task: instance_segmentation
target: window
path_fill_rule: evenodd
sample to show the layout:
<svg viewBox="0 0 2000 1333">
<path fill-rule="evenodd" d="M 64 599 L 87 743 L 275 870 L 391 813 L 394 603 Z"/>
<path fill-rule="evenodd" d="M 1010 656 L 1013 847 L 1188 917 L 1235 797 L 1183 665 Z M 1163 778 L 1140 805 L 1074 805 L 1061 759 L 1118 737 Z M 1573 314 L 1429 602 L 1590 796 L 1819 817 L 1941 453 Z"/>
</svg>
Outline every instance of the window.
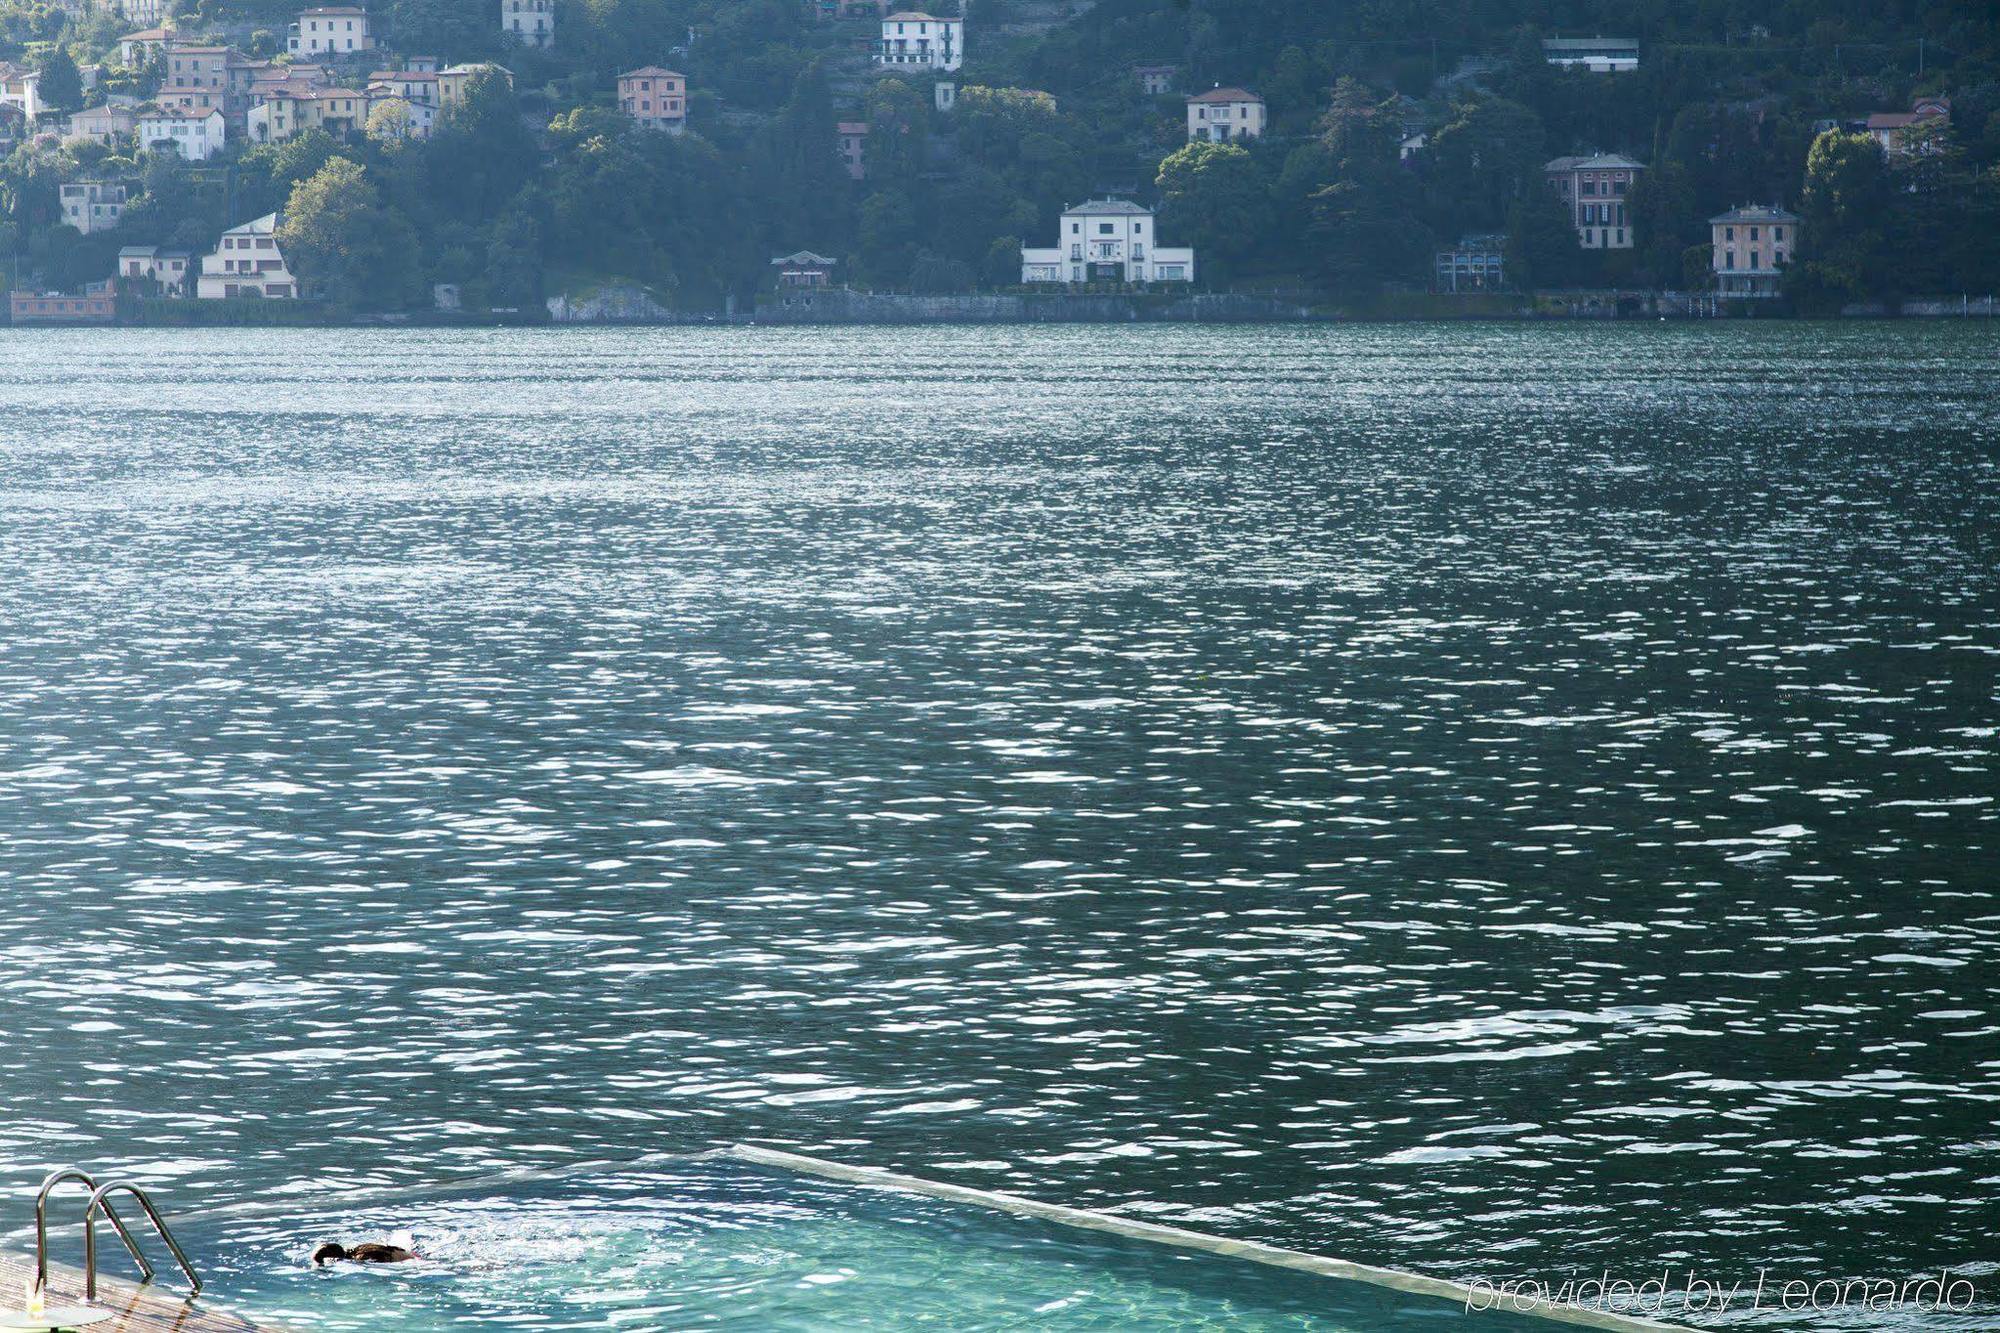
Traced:
<svg viewBox="0 0 2000 1333">
<path fill-rule="evenodd" d="M 1760 268 L 1760 252 L 1752 249 L 1749 253 L 1749 267 L 1754 270 Z"/>
<path fill-rule="evenodd" d="M 1114 224 L 1110 223 L 1100 223 L 1098 226 L 1098 235 L 1111 235 L 1114 231 Z"/>
<path fill-rule="evenodd" d="M 1755 242 L 1759 240 L 1759 227 L 1753 226 L 1748 229 L 1748 241 Z"/>
<path fill-rule="evenodd" d="M 1773 227 L 1773 240 L 1781 243 L 1784 239 L 1784 230 L 1783 226 Z"/>
<path fill-rule="evenodd" d="M 1734 270 L 1736 266 L 1735 260 L 1736 258 L 1735 254 L 1732 250 L 1725 255 L 1725 269 Z"/>
<path fill-rule="evenodd" d="M 1735 228 L 1732 226 L 1725 226 L 1724 231 L 1726 241 L 1734 241 L 1735 237 Z"/>
</svg>

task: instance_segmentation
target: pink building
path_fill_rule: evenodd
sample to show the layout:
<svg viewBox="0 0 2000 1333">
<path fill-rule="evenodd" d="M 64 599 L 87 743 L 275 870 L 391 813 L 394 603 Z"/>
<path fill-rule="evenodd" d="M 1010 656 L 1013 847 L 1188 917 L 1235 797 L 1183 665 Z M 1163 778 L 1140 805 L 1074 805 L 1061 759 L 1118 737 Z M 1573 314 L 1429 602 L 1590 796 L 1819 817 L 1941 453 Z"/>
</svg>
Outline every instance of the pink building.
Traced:
<svg viewBox="0 0 2000 1333">
<path fill-rule="evenodd" d="M 1626 198 L 1645 166 L 1630 158 L 1615 154 L 1558 157 L 1545 164 L 1545 178 L 1569 211 L 1581 247 L 1588 249 L 1632 249 L 1633 233 Z"/>
<path fill-rule="evenodd" d="M 672 133 L 684 132 L 686 124 L 686 80 L 683 74 L 656 66 L 646 66 L 619 76 L 617 84 L 620 108 L 643 128 L 665 130 Z"/>
</svg>

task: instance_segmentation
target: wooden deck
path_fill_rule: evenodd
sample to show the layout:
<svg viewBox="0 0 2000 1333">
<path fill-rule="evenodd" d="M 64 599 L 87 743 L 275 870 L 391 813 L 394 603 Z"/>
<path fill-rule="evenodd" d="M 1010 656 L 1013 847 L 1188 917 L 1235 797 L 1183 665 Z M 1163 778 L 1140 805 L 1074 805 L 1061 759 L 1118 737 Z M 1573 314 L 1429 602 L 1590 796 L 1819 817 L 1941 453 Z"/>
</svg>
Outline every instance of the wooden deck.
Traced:
<svg viewBox="0 0 2000 1333">
<path fill-rule="evenodd" d="M 88 1333 L 283 1333 L 273 1325 L 254 1324 L 232 1314 L 214 1310 L 201 1300 L 186 1302 L 177 1271 L 144 1285 L 99 1271 L 97 1304 L 115 1311 L 115 1318 L 89 1326 Z M 26 1282 L 33 1278 L 33 1257 L 0 1254 L 0 1310 L 19 1311 Z M 51 1263 L 47 1303 L 50 1307 L 82 1305 L 85 1282 L 82 1269 Z M 127 1259 L 112 1237 L 111 1253 L 102 1256 L 123 1262 Z"/>
</svg>

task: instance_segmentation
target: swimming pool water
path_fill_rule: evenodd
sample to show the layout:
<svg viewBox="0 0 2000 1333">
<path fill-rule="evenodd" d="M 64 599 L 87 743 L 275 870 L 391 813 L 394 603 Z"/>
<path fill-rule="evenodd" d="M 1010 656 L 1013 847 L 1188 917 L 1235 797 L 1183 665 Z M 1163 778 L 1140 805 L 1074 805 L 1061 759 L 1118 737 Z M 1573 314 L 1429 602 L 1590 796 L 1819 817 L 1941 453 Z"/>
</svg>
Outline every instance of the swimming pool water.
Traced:
<svg viewBox="0 0 2000 1333">
<path fill-rule="evenodd" d="M 1449 1303 L 929 1200 L 853 1187 L 722 1161 L 684 1160 L 662 1165 L 501 1183 L 365 1204 L 189 1219 L 185 1238 L 226 1307 L 300 1330 L 432 1330 L 447 1326 L 658 1329 L 701 1327 L 819 1331 L 844 1328 L 1270 1330 L 1364 1333 L 1385 1329 L 1545 1330 L 1556 1326 L 1511 1315 L 1470 1315 Z M 311 1267 L 306 1256 L 323 1240 L 382 1240 L 400 1229 L 414 1233 L 420 1263 Z"/>
</svg>

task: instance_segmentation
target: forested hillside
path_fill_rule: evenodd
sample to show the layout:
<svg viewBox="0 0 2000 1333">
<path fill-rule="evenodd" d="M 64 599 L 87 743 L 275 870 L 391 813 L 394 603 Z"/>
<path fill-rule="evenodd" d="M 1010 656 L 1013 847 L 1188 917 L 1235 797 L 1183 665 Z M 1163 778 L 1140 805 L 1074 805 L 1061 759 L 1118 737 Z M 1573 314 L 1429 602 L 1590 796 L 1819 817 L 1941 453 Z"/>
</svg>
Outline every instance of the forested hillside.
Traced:
<svg viewBox="0 0 2000 1333">
<path fill-rule="evenodd" d="M 222 161 L 195 165 L 127 146 L 61 142 L 46 113 L 0 166 L 0 243 L 19 282 L 67 288 L 107 275 L 121 245 L 210 246 L 223 227 L 291 203 L 301 274 L 329 299 L 365 310 L 425 302 L 433 282 L 462 284 L 471 302 L 534 308 L 550 290 L 614 277 L 645 284 L 673 303 L 704 310 L 769 282 L 769 257 L 805 247 L 841 258 L 843 280 L 884 289 L 951 291 L 1016 283 L 1021 244 L 1050 244 L 1061 207 L 1107 192 L 1160 203 L 1162 240 L 1196 246 L 1205 285 L 1309 287 L 1339 294 L 1426 282 L 1431 250 L 1466 233 L 1505 232 L 1516 283 L 1684 286 L 1711 213 L 1748 200 L 1788 205 L 1808 220 L 1794 286 L 1809 300 L 2000 287 L 1990 240 L 2000 229 L 2000 8 L 1989 1 L 1375 0 L 969 0 L 955 108 L 936 110 L 931 80 L 878 75 L 868 58 L 876 21 L 823 17 L 817 0 L 559 0 L 553 48 L 523 49 L 499 31 L 496 0 L 375 0 L 370 15 L 394 55 L 503 63 L 513 80 L 486 80 L 426 138 L 312 132 L 279 144 L 233 143 Z M 159 70 L 118 66 L 116 15 L 0 3 L 0 57 L 42 72 L 53 112 L 157 89 Z M 1638 244 L 1627 252 L 1585 254 L 1541 176 L 1545 158 L 1588 151 L 1623 152 L 1650 167 L 1630 199 Z M 1906 107 L 1918 92 L 1949 96 L 1950 123 L 1899 166 L 1837 132 L 1815 147 L 1819 126 Z M 274 55 L 296 7 L 271 0 L 194 0 L 175 17 L 179 32 Z M 1268 101 L 1269 131 L 1247 144 L 1187 144 L 1183 95 L 1218 83 L 1252 88 Z M 689 76 L 688 134 L 637 130 L 616 108 L 615 75 L 654 63 Z M 129 181 L 134 201 L 117 227 L 83 237 L 60 223 L 58 184 L 82 179 Z M 1636 36 L 1644 54 L 1636 72 L 1594 75 L 1545 63 L 1543 36 Z M 836 123 L 867 122 L 866 178 L 851 181 L 836 151 Z M 1132 74 L 1136 64 L 1175 66 L 1175 90 L 1147 96 Z M 71 94 L 69 65 L 104 66 L 96 88 Z"/>
</svg>

